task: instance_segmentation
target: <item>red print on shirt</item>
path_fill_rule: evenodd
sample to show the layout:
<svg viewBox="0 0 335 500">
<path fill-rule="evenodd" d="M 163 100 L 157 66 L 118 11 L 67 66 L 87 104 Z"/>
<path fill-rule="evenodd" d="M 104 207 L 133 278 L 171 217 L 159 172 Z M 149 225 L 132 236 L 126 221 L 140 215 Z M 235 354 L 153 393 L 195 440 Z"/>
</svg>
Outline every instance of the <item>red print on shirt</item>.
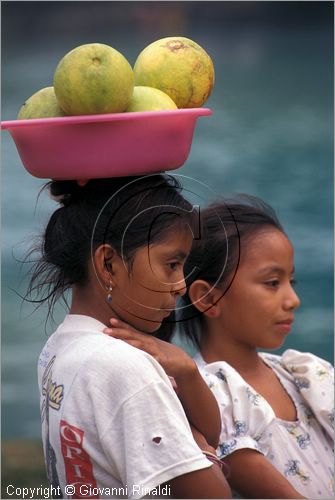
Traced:
<svg viewBox="0 0 335 500">
<path fill-rule="evenodd" d="M 96 488 L 97 484 L 93 474 L 93 470 L 89 455 L 83 448 L 84 431 L 72 425 L 68 424 L 65 420 L 61 420 L 60 425 L 60 432 L 61 448 L 65 466 L 67 485 L 72 485 L 76 488 L 71 498 L 100 498 L 97 494 L 87 494 L 89 489 Z M 91 492 L 96 493 L 96 490 Z"/>
</svg>

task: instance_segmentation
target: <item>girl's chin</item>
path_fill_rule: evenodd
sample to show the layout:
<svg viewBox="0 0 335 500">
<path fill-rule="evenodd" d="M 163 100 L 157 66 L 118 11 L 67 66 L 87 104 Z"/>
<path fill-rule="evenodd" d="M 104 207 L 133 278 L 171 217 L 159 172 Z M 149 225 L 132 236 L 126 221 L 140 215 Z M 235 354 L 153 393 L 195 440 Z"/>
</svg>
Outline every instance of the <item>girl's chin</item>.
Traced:
<svg viewBox="0 0 335 500">
<path fill-rule="evenodd" d="M 276 350 L 282 347 L 285 341 L 285 339 L 282 339 L 284 340 L 265 343 L 261 346 L 259 346 L 260 349 L 269 350 Z"/>
<path fill-rule="evenodd" d="M 138 329 L 144 333 L 152 334 L 156 332 L 161 327 L 162 321 L 149 321 L 141 320 L 143 321 L 139 321 L 137 325 L 133 324 L 134 328 Z"/>
</svg>

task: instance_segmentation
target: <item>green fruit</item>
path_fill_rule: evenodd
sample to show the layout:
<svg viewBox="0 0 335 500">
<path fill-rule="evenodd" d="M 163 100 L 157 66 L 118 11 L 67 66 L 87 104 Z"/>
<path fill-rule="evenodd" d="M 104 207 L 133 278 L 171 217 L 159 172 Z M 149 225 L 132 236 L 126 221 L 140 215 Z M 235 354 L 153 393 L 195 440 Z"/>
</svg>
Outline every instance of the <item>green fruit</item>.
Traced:
<svg viewBox="0 0 335 500">
<path fill-rule="evenodd" d="M 62 108 L 70 115 L 101 114 L 106 113 L 123 112 L 127 107 L 132 96 L 134 84 L 134 76 L 131 66 L 121 53 L 108 45 L 97 43 L 92 43 L 79 46 L 68 53 L 62 58 L 56 69 L 54 77 L 54 87 L 57 98 Z"/>
<path fill-rule="evenodd" d="M 176 105 L 172 99 L 168 95 L 161 91 L 155 88 L 142 86 L 135 86 L 132 98 L 126 110 L 128 112 L 150 111 L 161 110 L 165 110 L 178 109 Z"/>
<path fill-rule="evenodd" d="M 39 90 L 26 100 L 24 104 L 21 107 L 18 114 L 17 119 L 32 119 L 39 118 L 58 117 L 67 116 L 60 106 L 55 95 L 54 88 L 51 86 Z"/>
<path fill-rule="evenodd" d="M 203 48 L 193 41 L 184 37 L 166 37 L 152 43 L 143 50 L 139 55 L 134 65 L 135 85 L 139 86 L 143 85 L 157 88 L 169 95 L 179 108 L 189 108 L 202 106 L 209 96 L 214 85 L 214 68 L 213 63 L 210 57 Z"/>
</svg>

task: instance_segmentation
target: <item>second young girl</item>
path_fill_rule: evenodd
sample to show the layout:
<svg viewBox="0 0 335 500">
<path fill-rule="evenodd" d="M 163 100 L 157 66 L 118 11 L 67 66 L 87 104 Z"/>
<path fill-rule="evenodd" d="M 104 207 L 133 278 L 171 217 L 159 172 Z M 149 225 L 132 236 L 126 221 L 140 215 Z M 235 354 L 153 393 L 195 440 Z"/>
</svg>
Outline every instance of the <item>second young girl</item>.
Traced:
<svg viewBox="0 0 335 500">
<path fill-rule="evenodd" d="M 199 351 L 195 358 L 221 409 L 222 429 L 218 451 L 230 467 L 229 481 L 235 491 L 247 498 L 331 498 L 333 494 L 333 369 L 329 363 L 311 354 L 289 349 L 281 356 L 257 351 L 278 349 L 282 346 L 293 325 L 295 311 L 301 303 L 294 288 L 294 257 L 292 245 L 272 209 L 259 199 L 242 195 L 234 200 L 213 204 L 201 212 L 202 224 L 202 238 L 195 241 L 185 267 L 189 290 L 181 300 L 181 325 L 183 334 L 197 346 Z"/>
</svg>

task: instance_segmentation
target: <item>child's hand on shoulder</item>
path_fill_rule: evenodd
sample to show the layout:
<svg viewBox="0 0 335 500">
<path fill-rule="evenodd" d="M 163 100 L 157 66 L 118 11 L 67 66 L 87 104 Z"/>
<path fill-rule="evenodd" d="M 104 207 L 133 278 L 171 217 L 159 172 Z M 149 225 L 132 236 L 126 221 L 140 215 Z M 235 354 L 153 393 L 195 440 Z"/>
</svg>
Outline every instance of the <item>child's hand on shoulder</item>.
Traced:
<svg viewBox="0 0 335 500">
<path fill-rule="evenodd" d="M 221 421 L 219 408 L 214 396 L 206 384 L 200 373 L 194 360 L 185 352 L 180 348 L 173 344 L 160 340 L 152 335 L 141 332 L 124 322 L 113 317 L 110 321 L 112 327 L 103 329 L 105 334 L 124 341 L 136 348 L 143 350 L 155 358 L 160 364 L 170 378 L 174 377 L 177 387 L 173 386 L 181 402 L 188 420 L 194 427 L 193 435 L 199 446 L 203 446 L 202 450 L 212 451 L 211 447 L 215 449 L 218 444 L 221 428 Z"/>
<path fill-rule="evenodd" d="M 191 377 L 197 370 L 196 364 L 191 357 L 180 348 L 175 345 L 156 338 L 153 335 L 144 333 L 137 330 L 130 325 L 116 318 L 110 318 L 111 327 L 107 327 L 102 331 L 108 335 L 126 342 L 134 347 L 144 351 L 153 356 L 164 369 L 168 376 L 173 377 L 177 383 L 185 378 Z"/>
</svg>

